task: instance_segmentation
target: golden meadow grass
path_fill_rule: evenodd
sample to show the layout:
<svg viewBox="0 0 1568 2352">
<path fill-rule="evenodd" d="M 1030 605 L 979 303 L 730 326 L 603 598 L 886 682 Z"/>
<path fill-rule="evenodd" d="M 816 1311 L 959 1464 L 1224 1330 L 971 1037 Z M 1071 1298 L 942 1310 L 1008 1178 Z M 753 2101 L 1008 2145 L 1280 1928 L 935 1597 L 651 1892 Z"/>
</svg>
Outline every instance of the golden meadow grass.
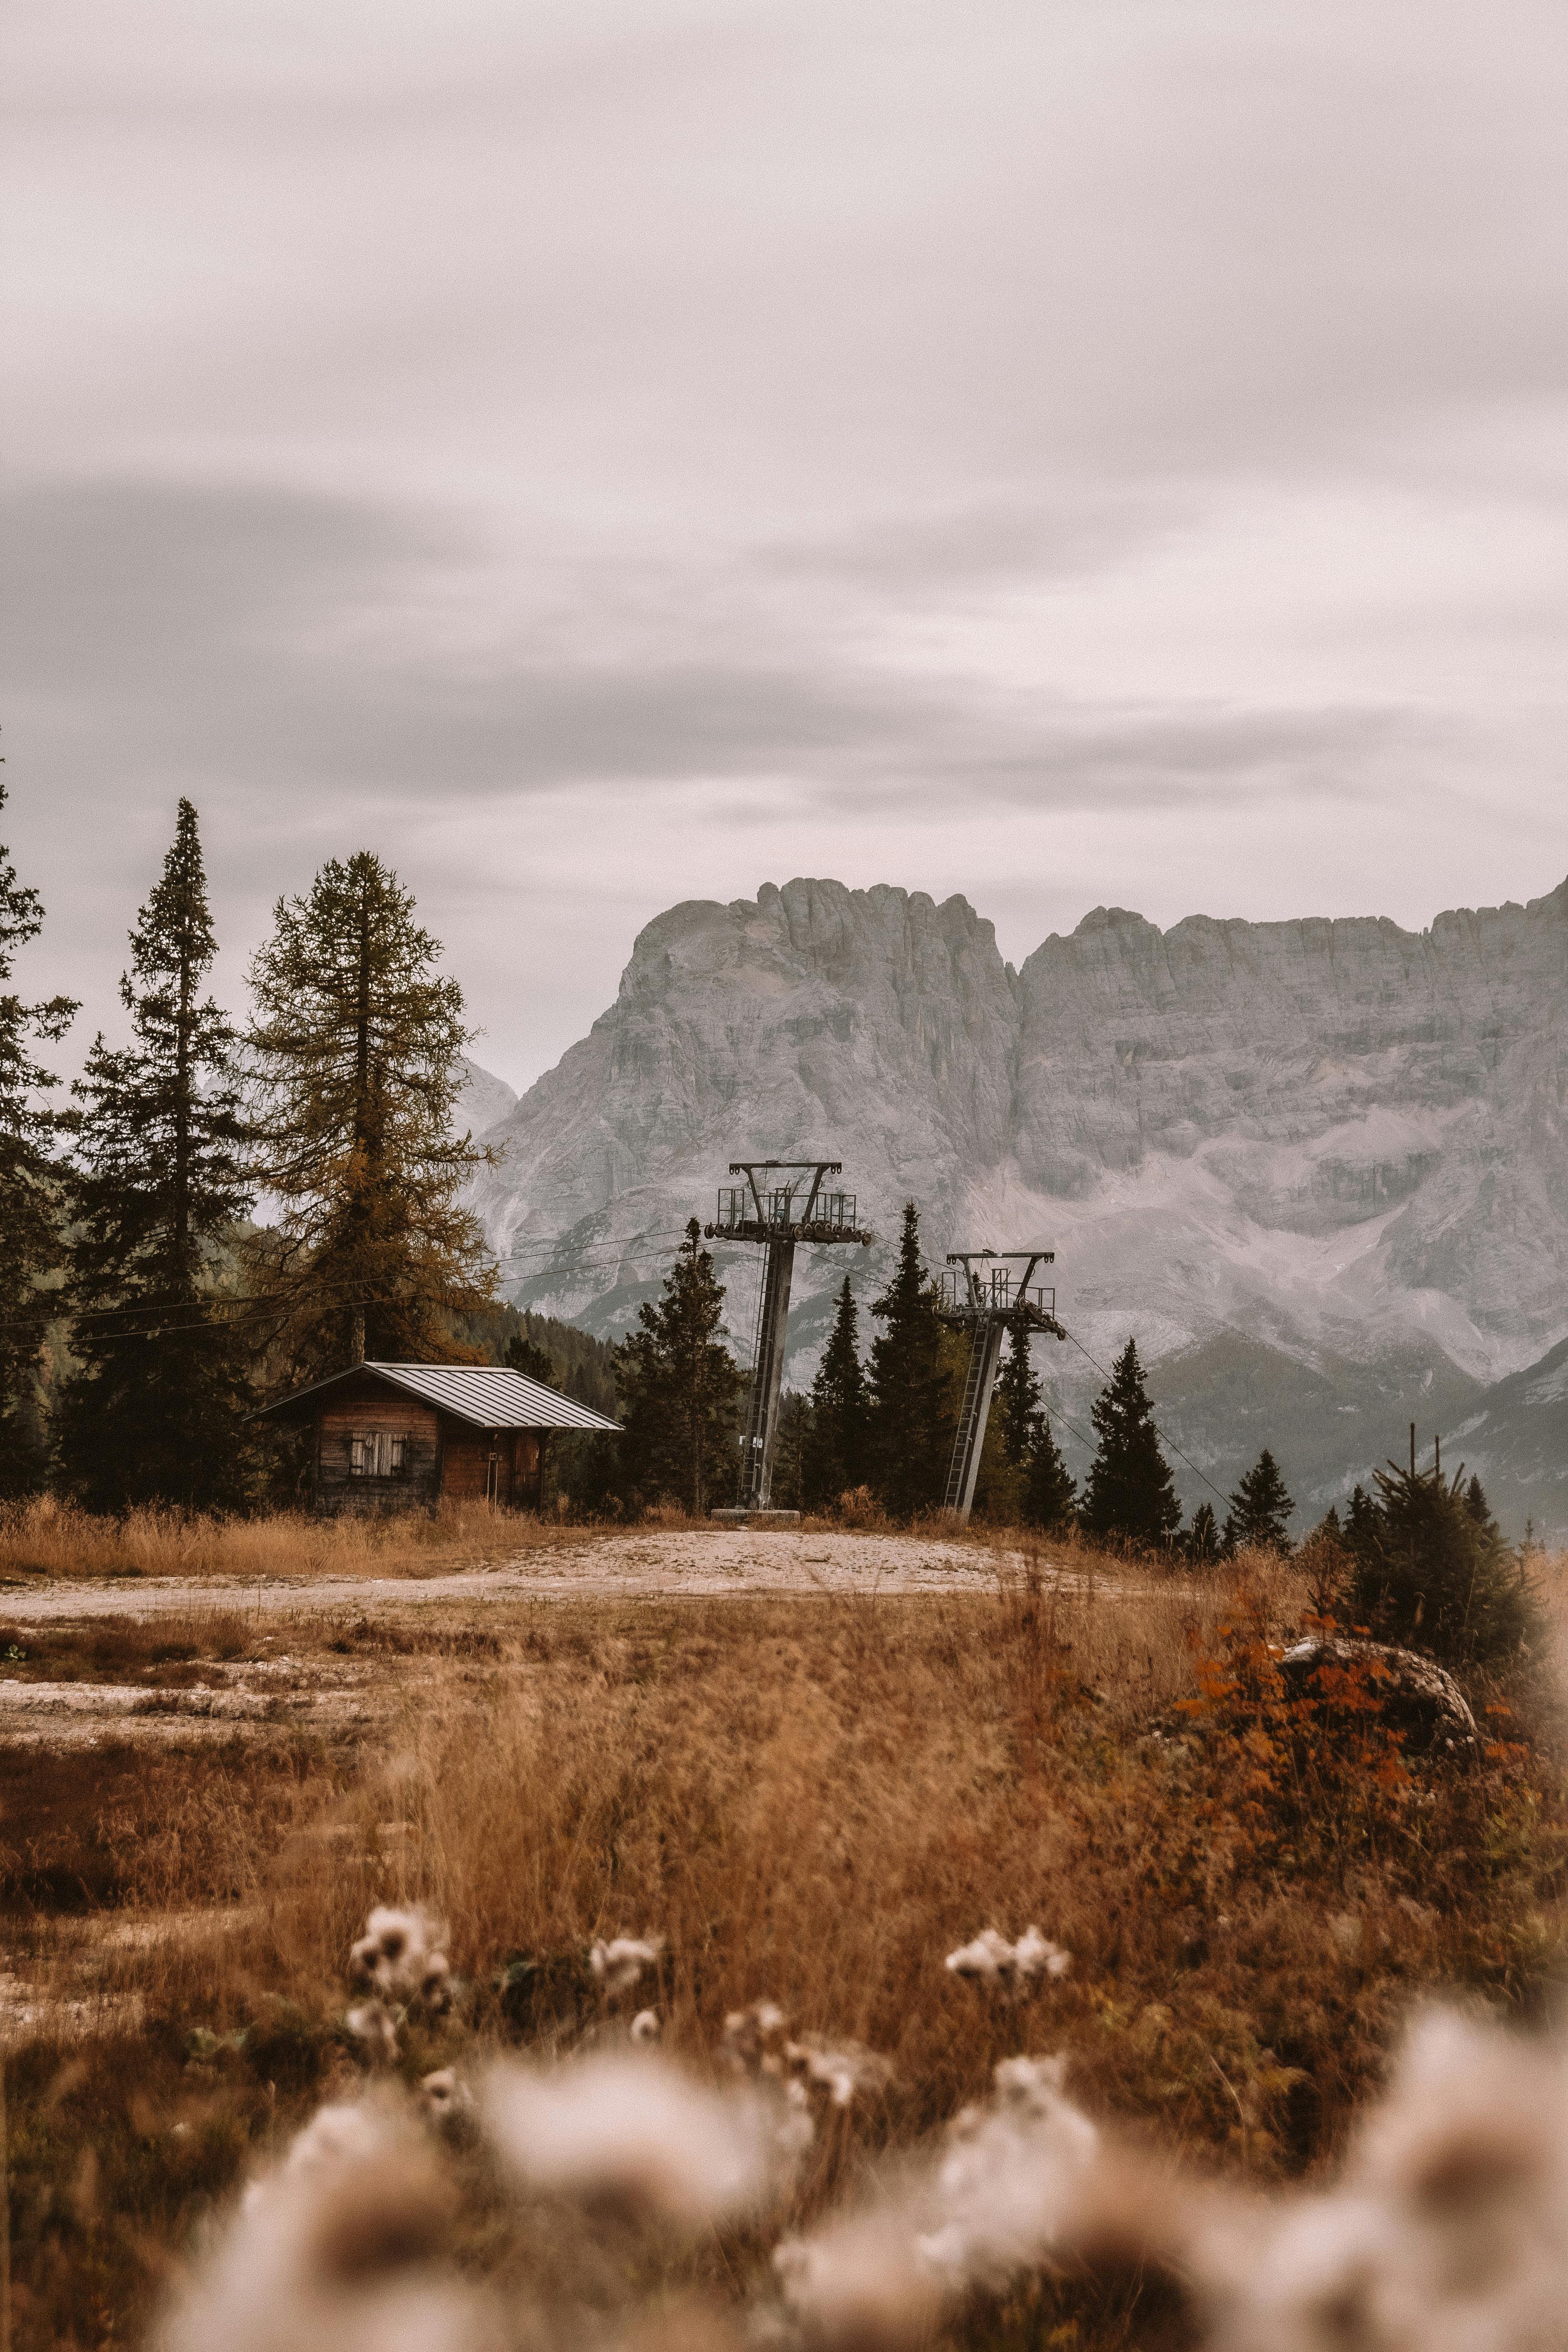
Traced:
<svg viewBox="0 0 1568 2352">
<path fill-rule="evenodd" d="M 1246 1636 L 1236 1579 L 1149 1578 L 1079 1549 L 1062 1590 L 1014 1573 L 989 1598 L 816 1596 L 445 1606 L 371 1622 L 359 1640 L 388 1697 L 372 1738 L 331 1747 L 283 1732 L 215 1753 L 73 1763 L 66 1811 L 116 1865 L 65 1917 L 34 1920 L 28 1965 L 136 2031 L 43 2034 L 12 2056 L 17 2344 L 124 2342 L 160 2304 L 214 2200 L 316 2110 L 365 2088 L 367 2052 L 346 2030 L 348 1951 L 375 1904 L 420 1905 L 445 1923 L 451 1969 L 467 1985 L 453 2013 L 405 2024 L 396 2074 L 409 2084 L 495 2047 L 567 2052 L 603 2031 L 622 2041 L 586 1963 L 594 1941 L 647 1934 L 665 1945 L 648 1984 L 665 2051 L 712 2080 L 728 2015 L 771 2000 L 796 2035 L 877 2053 L 891 2080 L 825 2118 L 768 2231 L 737 2224 L 670 2249 L 508 2203 L 485 2167 L 462 2157 L 450 2238 L 466 2270 L 500 2285 L 513 2341 L 598 2341 L 667 2324 L 727 2341 L 748 2307 L 778 2315 L 770 2251 L 932 2141 L 1016 2053 L 1064 2052 L 1070 2102 L 1159 2156 L 1234 2180 L 1266 2184 L 1331 2168 L 1414 2000 L 1443 1989 L 1531 2018 L 1551 2003 L 1560 1942 L 1564 1828 L 1556 1766 L 1526 1738 L 1497 1738 L 1479 1767 L 1387 1791 L 1250 1738 L 1190 1736 L 1195 1664 Z M 1040 2274 L 977 2293 L 921 2321 L 954 2342 L 1090 2344 L 1188 2340 L 1152 2284 Z M 1071 1970 L 1016 2000 L 946 1970 L 944 1958 L 990 1926 L 1015 1938 L 1032 1925 L 1072 1954 Z M 1258 1561 L 1242 1564 L 1278 1632 L 1304 1611 L 1300 1580 Z M 332 1643 L 326 1618 L 289 1643 Z"/>
</svg>

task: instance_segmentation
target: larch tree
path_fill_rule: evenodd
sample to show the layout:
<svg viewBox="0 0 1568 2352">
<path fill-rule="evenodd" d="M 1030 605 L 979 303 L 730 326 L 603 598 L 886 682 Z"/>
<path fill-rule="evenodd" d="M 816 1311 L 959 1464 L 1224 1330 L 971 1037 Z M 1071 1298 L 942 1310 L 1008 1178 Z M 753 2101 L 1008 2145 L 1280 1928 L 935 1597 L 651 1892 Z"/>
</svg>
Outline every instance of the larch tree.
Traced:
<svg viewBox="0 0 1568 2352">
<path fill-rule="evenodd" d="M 306 897 L 277 902 L 273 935 L 256 955 L 250 975 L 257 1013 L 247 1039 L 260 1181 L 279 1205 L 279 1228 L 255 1254 L 256 1278 L 268 1286 L 298 1370 L 319 1372 L 367 1360 L 469 1360 L 476 1352 L 454 1339 L 447 1318 L 493 1303 L 495 1275 L 478 1222 L 460 1197 L 470 1171 L 493 1156 L 452 1131 L 464 1049 L 472 1040 L 458 981 L 437 971 L 442 946 L 415 921 L 415 900 L 377 856 L 366 852 L 324 865 Z"/>
<path fill-rule="evenodd" d="M 734 1486 L 742 1375 L 721 1335 L 725 1294 L 695 1218 L 688 1222 L 685 1242 L 665 1283 L 661 1298 L 639 1307 L 637 1327 L 616 1350 L 616 1379 L 624 1411 L 624 1435 L 618 1442 L 623 1482 L 644 1503 L 674 1498 L 694 1517 L 701 1517 L 720 1492 L 728 1496 Z"/>
<path fill-rule="evenodd" d="M 1227 1556 L 1245 1547 L 1271 1549 L 1284 1556 L 1289 1553 L 1289 1520 L 1295 1506 L 1270 1451 L 1265 1447 L 1254 1467 L 1245 1475 L 1228 1498 L 1229 1507 L 1224 1529 L 1223 1547 Z"/>
<path fill-rule="evenodd" d="M 60 1042 L 79 1006 L 64 995 L 29 1003 L 10 987 L 17 951 L 41 931 L 44 911 L 37 890 L 20 884 L 8 850 L 0 845 L 0 1497 L 18 1496 L 41 1486 L 47 1464 L 37 1396 L 38 1368 L 45 1335 L 61 1307 L 51 1280 L 62 1265 L 59 1182 L 49 1151 L 58 1118 L 40 1100 L 59 1080 L 34 1058 L 37 1045 Z M 0 809 L 7 796 L 0 783 Z"/>
<path fill-rule="evenodd" d="M 808 1417 L 803 1435 L 802 1495 L 808 1505 L 830 1504 L 868 1481 L 868 1396 L 865 1371 L 859 1356 L 858 1307 L 847 1276 L 839 1293 L 835 1319 L 810 1394 Z"/>
<path fill-rule="evenodd" d="M 872 1343 L 869 1383 L 872 1483 L 889 1512 L 900 1518 L 942 1504 L 954 1433 L 950 1374 L 935 1295 L 921 1254 L 918 1206 L 912 1202 L 905 1205 L 898 1261 L 887 1292 L 873 1304 L 872 1312 L 886 1326 Z"/>
<path fill-rule="evenodd" d="M 1088 1532 L 1104 1538 L 1118 1538 L 1142 1548 L 1158 1549 L 1170 1543 L 1181 1523 L 1182 1513 L 1155 1427 L 1135 1342 L 1131 1339 L 1113 1367 L 1110 1381 L 1091 1409 L 1099 1446 L 1089 1476 L 1079 1518 Z"/>
<path fill-rule="evenodd" d="M 235 1070 L 237 1038 L 227 1016 L 203 986 L 216 952 L 195 806 L 184 798 L 162 876 L 131 931 L 132 964 L 120 984 L 134 1042 L 112 1050 L 99 1034 L 74 1090 L 68 1294 L 74 1317 L 71 1344 L 81 1368 L 62 1388 L 56 1420 L 58 1454 L 66 1485 L 93 1509 L 161 1501 L 189 1509 L 235 1508 L 245 1499 L 247 1448 L 240 1423 L 251 1402 L 243 1340 L 213 1293 L 237 1223 L 252 1203 L 246 1128 Z"/>
</svg>

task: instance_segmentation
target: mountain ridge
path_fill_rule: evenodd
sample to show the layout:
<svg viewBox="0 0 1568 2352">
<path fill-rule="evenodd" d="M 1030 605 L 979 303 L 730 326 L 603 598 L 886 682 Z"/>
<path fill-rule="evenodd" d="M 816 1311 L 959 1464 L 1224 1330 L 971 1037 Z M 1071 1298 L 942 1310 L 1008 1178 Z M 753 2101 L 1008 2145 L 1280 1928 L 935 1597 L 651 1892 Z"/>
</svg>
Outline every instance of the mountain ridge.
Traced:
<svg viewBox="0 0 1568 2352">
<path fill-rule="evenodd" d="M 614 1004 L 488 1133 L 507 1155 L 474 1189 L 511 1297 L 605 1331 L 623 1327 L 658 1286 L 665 1252 L 687 1213 L 706 1213 L 731 1158 L 833 1151 L 885 1237 L 906 1197 L 921 1202 L 929 1255 L 960 1244 L 1055 1244 L 1065 1318 L 1097 1359 L 1133 1332 L 1159 1370 L 1234 1338 L 1310 1370 L 1337 1366 L 1372 1410 L 1381 1366 L 1402 1401 L 1440 1390 L 1455 1412 L 1568 1339 L 1567 884 L 1521 905 L 1446 911 L 1417 933 L 1374 916 L 1269 922 L 1191 915 L 1164 932 L 1128 908 L 1099 907 L 1013 968 L 999 955 L 993 925 L 963 898 L 802 878 L 746 899 L 680 902 L 638 933 Z M 807 1378 L 841 1269 L 829 1251 L 802 1255 L 789 1377 Z M 1340 1490 L 1352 1455 L 1314 1444 L 1300 1467 L 1314 1496 Z M 1048 1367 L 1065 1413 L 1088 1394 L 1057 1350 Z M 733 1306 L 742 1344 L 754 1265 L 735 1253 Z M 854 1268 L 868 1297 L 885 1258 Z"/>
</svg>

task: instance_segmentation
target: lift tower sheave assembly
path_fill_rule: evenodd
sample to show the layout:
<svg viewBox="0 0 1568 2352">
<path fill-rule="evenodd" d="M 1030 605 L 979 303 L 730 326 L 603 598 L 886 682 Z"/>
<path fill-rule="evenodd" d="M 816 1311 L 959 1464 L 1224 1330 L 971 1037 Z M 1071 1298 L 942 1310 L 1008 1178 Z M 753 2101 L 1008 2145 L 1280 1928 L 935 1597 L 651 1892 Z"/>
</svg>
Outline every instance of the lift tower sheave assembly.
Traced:
<svg viewBox="0 0 1568 2352">
<path fill-rule="evenodd" d="M 858 1224 L 856 1195 L 824 1190 L 825 1179 L 840 1174 L 842 1163 L 829 1160 L 767 1160 L 730 1163 L 729 1173 L 746 1181 L 719 1191 L 717 1216 L 705 1229 L 707 1238 L 759 1244 L 766 1251 L 752 1360 L 753 1370 L 742 1472 L 742 1510 L 762 1512 L 769 1510 L 789 1302 L 795 1245 L 849 1244 L 869 1246 L 876 1236 Z"/>
<path fill-rule="evenodd" d="M 1060 1339 L 1067 1336 L 1055 1315 L 1055 1287 L 1035 1286 L 1033 1278 L 1038 1266 L 1054 1263 L 1055 1251 L 995 1252 L 989 1250 L 950 1252 L 942 1282 L 941 1320 L 950 1328 L 969 1332 L 970 1350 L 959 1420 L 944 1498 L 944 1507 L 967 1523 L 973 1504 L 1004 1334 L 1046 1332 Z M 1019 1263 L 1025 1270 L 1016 1281 L 1010 1268 Z"/>
</svg>

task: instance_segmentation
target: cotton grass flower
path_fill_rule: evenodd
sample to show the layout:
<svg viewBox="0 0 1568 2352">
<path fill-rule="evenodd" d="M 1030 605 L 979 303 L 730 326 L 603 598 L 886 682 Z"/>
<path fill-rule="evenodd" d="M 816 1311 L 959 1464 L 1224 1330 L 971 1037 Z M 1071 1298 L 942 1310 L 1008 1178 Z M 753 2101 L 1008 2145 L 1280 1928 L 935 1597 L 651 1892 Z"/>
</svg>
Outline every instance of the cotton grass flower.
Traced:
<svg viewBox="0 0 1568 2352">
<path fill-rule="evenodd" d="M 439 2266 L 451 2232 L 452 2194 L 429 2147 L 393 2111 L 339 2105 L 325 2108 L 296 2139 L 281 2165 L 253 2185 L 234 2221 L 203 2263 L 154 2339 L 161 2352 L 300 2352 L 329 2345 L 333 2352 L 476 2352 L 483 2338 L 473 2297 Z"/>
<path fill-rule="evenodd" d="M 782 2076 L 785 2070 L 784 2052 L 788 2021 L 784 2011 L 772 2000 L 760 1999 L 743 2010 L 726 2014 L 721 2044 L 722 2054 L 733 2072 L 753 2078 L 763 2075 Z"/>
<path fill-rule="evenodd" d="M 996 2290 L 1068 2251 L 1073 2217 L 1100 2156 L 1096 2126 L 1062 2095 L 1062 2061 L 1015 2058 L 994 2069 L 995 2094 L 987 2106 L 964 2109 L 950 2128 L 946 2153 L 879 2210 L 831 2221 L 810 2237 L 780 2247 L 773 2261 L 786 2305 L 807 2333 L 844 2351 L 890 2352 L 928 2340 L 942 2304 L 978 2285 Z"/>
<path fill-rule="evenodd" d="M 1432 2010 L 1415 2021 L 1398 2061 L 1389 2095 L 1363 2125 L 1335 2192 L 1216 2213 L 1193 2247 L 1193 2265 L 1215 2352 L 1320 2352 L 1348 2344 L 1373 2352 L 1533 2352 L 1568 2343 L 1568 2060 L 1563 2046 L 1531 2045 L 1450 2011 Z"/>
<path fill-rule="evenodd" d="M 642 2053 L 592 2055 L 549 2069 L 513 2063 L 493 2066 L 480 2092 L 483 2118 L 499 2150 L 520 2182 L 528 2189 L 614 2206 L 689 2229 L 755 2209 L 770 2185 L 772 2159 L 766 2111 L 759 2101 L 738 2090 L 725 2094 L 693 2081 L 660 2057 Z"/>
<path fill-rule="evenodd" d="M 1072 1955 L 1044 1937 L 1037 1927 L 1031 1924 L 1015 1945 L 993 1927 L 984 1930 L 970 1943 L 948 1954 L 943 1964 L 948 1973 L 1010 1990 L 1026 1990 L 1047 1979 L 1059 1979 L 1070 1969 Z"/>
<path fill-rule="evenodd" d="M 634 2044 L 644 2046 L 658 2042 L 662 2031 L 661 2021 L 658 2011 L 652 2008 L 645 2008 L 634 2017 L 628 2029 L 629 2039 Z"/>
<path fill-rule="evenodd" d="M 433 2011 L 446 2007 L 450 1998 L 449 1967 L 446 1955 L 438 1948 L 447 1931 L 417 1906 L 405 1910 L 378 1906 L 369 1916 L 364 1935 L 350 1948 L 350 1976 L 388 2003 L 408 2006 L 417 2001 Z"/>
<path fill-rule="evenodd" d="M 809 2033 L 784 2042 L 782 2056 L 799 2082 L 825 2091 L 832 2106 L 847 2107 L 858 2095 L 887 2087 L 893 2078 L 893 2068 L 888 2060 L 853 2042 L 832 2044 L 820 2036 Z"/>
<path fill-rule="evenodd" d="M 643 1938 L 617 1937 L 608 1942 L 596 1941 L 589 1948 L 589 1968 L 604 1996 L 613 2002 L 637 1987 L 646 1970 L 656 1966 L 664 1949 L 663 1938 L 646 1935 Z"/>
<path fill-rule="evenodd" d="M 363 2044 L 372 2064 L 391 2066 L 399 2055 L 396 2023 L 384 2003 L 377 1998 L 352 2008 L 346 2012 L 344 2023 L 351 2035 Z"/>
</svg>

